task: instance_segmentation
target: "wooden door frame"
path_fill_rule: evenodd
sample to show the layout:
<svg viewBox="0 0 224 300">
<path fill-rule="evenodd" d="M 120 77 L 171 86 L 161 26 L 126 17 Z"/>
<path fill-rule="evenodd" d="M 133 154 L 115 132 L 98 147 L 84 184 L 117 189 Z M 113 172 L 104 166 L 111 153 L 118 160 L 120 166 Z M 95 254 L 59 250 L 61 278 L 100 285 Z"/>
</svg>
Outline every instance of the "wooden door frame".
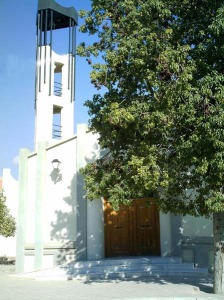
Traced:
<svg viewBox="0 0 224 300">
<path fill-rule="evenodd" d="M 106 229 L 108 225 L 107 222 L 108 218 L 106 216 L 107 210 L 107 206 L 109 202 L 105 199 L 103 200 L 104 218 L 104 241 L 105 257 L 109 257 L 111 256 L 107 256 L 108 250 L 109 245 L 110 247 L 110 240 L 109 238 L 107 229 Z M 154 212 L 156 214 L 155 217 L 156 240 L 156 249 L 158 254 L 154 254 L 157 255 L 161 255 L 161 251 L 160 234 L 160 217 L 159 210 L 157 207 Z M 132 234 L 133 230 L 133 219 L 132 220 L 129 225 L 129 227 L 132 240 L 134 236 L 135 239 L 136 238 L 134 234 Z M 139 198 L 133 199 L 133 201 L 144 200 L 148 200 L 154 202 L 154 198 L 150 198 L 152 197 L 148 198 Z M 135 256 L 134 251 L 135 253 L 135 249 L 130 249 L 130 256 Z M 136 218 L 136 212 L 135 210 L 134 214 L 130 214 L 132 219 L 133 218 Z M 131 241 L 133 242 L 132 245 L 134 245 L 136 241 Z M 132 207 L 130 206 L 127 208 L 129 209 Z"/>
</svg>

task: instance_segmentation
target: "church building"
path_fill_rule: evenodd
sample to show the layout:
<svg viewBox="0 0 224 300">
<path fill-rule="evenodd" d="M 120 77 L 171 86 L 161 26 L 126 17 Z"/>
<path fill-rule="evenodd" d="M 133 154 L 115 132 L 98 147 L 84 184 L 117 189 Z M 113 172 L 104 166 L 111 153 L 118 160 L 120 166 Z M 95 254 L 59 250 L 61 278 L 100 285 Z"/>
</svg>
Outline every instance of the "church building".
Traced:
<svg viewBox="0 0 224 300">
<path fill-rule="evenodd" d="M 90 201 L 86 199 L 83 178 L 79 171 L 82 167 L 100 157 L 101 150 L 98 144 L 98 136 L 89 131 L 87 125 L 81 124 L 77 126 L 77 131 L 74 135 L 74 107 L 75 85 L 76 43 L 76 28 L 78 24 L 78 15 L 75 9 L 62 7 L 53 0 L 39 0 L 37 18 L 36 70 L 35 85 L 35 123 L 34 152 L 27 149 L 21 149 L 19 156 L 18 211 L 16 246 L 16 272 L 20 273 L 49 268 L 73 261 L 98 260 L 110 257 L 142 256 L 179 257 L 185 262 L 193 262 L 196 267 L 208 267 L 211 271 L 213 254 L 212 229 L 212 220 L 162 213 L 154 204 L 149 207 L 145 205 L 146 199 L 136 199 L 131 207 L 123 207 L 116 213 L 103 198 Z M 58 30 L 62 30 L 67 42 L 64 55 L 58 54 L 54 51 L 54 36 Z"/>
</svg>

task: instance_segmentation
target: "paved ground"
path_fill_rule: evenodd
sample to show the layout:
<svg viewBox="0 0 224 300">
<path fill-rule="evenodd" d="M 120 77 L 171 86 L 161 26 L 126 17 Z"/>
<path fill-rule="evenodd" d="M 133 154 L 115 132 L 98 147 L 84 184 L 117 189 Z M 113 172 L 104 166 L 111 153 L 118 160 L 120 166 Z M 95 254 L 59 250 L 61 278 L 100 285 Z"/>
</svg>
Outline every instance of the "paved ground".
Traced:
<svg viewBox="0 0 224 300">
<path fill-rule="evenodd" d="M 0 265 L 0 300 L 10 300 L 14 299 L 23 300 L 59 300 L 71 300 L 69 299 L 78 300 L 142 300 L 162 299 L 171 300 L 176 299 L 187 300 L 203 300 L 214 299 L 223 300 L 224 296 L 214 296 L 212 293 L 212 284 L 211 279 L 201 280 L 188 280 L 179 278 L 159 279 L 151 279 L 140 281 L 127 281 L 95 282 L 62 281 L 36 281 L 32 279 L 13 277 L 9 275 L 14 273 L 14 266 L 9 266 Z"/>
</svg>

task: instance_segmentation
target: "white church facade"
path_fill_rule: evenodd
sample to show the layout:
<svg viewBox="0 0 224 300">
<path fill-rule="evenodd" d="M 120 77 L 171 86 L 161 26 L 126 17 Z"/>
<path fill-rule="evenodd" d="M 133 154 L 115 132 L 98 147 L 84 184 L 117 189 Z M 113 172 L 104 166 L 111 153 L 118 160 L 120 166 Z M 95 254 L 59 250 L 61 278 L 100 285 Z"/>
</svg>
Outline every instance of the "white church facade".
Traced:
<svg viewBox="0 0 224 300">
<path fill-rule="evenodd" d="M 86 200 L 83 178 L 79 171 L 82 167 L 100 157 L 101 151 L 97 141 L 97 135 L 89 131 L 87 126 L 83 124 L 77 126 L 77 134 L 74 135 L 74 104 L 75 82 L 75 34 L 78 18 L 75 9 L 62 7 L 53 0 L 39 0 L 37 20 L 36 86 L 35 99 L 35 144 L 33 153 L 27 149 L 21 149 L 19 159 L 18 206 L 16 244 L 16 272 L 20 273 L 47 268 L 75 260 L 93 260 L 116 256 L 147 255 L 181 257 L 183 261 L 192 262 L 199 267 L 207 267 L 212 271 L 212 220 L 203 218 L 196 218 L 189 216 L 178 216 L 160 213 L 156 207 L 148 208 L 144 205 L 144 199 L 136 199 L 135 204 L 132 208 L 123 209 L 119 212 L 113 212 L 104 199 L 97 199 L 93 201 Z M 54 30 L 63 29 L 68 36 L 68 54 L 60 55 L 54 52 L 53 38 Z M 7 185 L 7 181 L 3 174 L 3 187 Z"/>
</svg>

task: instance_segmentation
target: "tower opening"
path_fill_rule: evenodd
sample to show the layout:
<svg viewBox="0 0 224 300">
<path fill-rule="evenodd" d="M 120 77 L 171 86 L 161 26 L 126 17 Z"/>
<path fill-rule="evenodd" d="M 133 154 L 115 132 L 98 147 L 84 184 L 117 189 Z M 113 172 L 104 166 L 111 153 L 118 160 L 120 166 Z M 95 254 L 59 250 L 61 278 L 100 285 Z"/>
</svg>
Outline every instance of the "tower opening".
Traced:
<svg viewBox="0 0 224 300">
<path fill-rule="evenodd" d="M 61 115 L 62 107 L 54 105 L 53 108 L 53 120 L 52 137 L 54 139 L 61 139 L 62 133 L 61 119 Z"/>
<path fill-rule="evenodd" d="M 54 75 L 54 95 L 56 96 L 60 96 L 58 97 L 62 96 L 63 87 L 62 84 L 62 70 L 63 64 L 61 63 L 55 62 Z"/>
</svg>

